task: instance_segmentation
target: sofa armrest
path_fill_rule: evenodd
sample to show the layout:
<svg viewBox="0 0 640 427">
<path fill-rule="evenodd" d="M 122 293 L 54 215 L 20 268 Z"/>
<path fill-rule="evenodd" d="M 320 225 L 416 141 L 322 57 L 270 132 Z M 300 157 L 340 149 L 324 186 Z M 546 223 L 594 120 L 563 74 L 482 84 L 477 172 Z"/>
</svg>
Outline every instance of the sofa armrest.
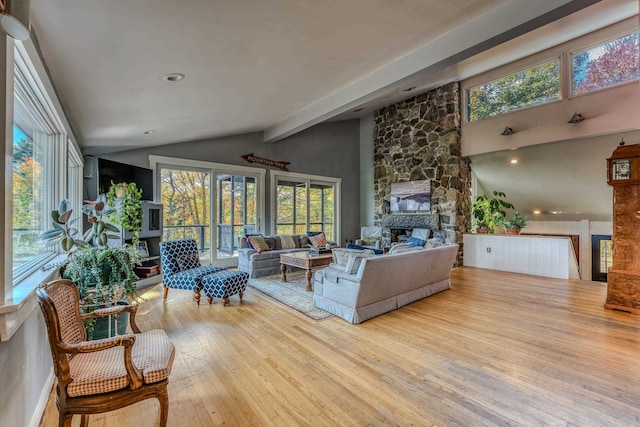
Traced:
<svg viewBox="0 0 640 427">
<path fill-rule="evenodd" d="M 257 253 L 257 251 L 256 251 L 252 248 L 244 247 L 246 248 L 240 248 L 238 249 L 238 253 L 239 257 L 249 258 L 252 254 Z"/>
</svg>

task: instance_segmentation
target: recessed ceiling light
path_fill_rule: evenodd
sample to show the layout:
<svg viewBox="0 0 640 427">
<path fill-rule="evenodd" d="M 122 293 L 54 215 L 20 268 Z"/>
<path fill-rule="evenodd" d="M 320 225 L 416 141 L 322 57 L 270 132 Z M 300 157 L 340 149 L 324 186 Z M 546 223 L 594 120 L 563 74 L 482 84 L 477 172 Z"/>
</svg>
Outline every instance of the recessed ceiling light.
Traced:
<svg viewBox="0 0 640 427">
<path fill-rule="evenodd" d="M 512 164 L 517 164 L 518 162 L 518 160 L 516 159 L 511 159 L 510 162 Z"/>
<path fill-rule="evenodd" d="M 539 210 L 534 210 L 533 213 L 534 214 L 539 215 L 537 214 L 541 214 L 541 211 Z"/>
<path fill-rule="evenodd" d="M 183 80 L 185 77 L 185 75 L 180 73 L 171 73 L 166 75 L 162 78 L 166 81 L 171 82 L 175 82 Z"/>
<path fill-rule="evenodd" d="M 155 133 L 155 130 L 151 129 L 150 130 L 144 131 L 143 134 L 145 135 L 149 135 Z"/>
</svg>

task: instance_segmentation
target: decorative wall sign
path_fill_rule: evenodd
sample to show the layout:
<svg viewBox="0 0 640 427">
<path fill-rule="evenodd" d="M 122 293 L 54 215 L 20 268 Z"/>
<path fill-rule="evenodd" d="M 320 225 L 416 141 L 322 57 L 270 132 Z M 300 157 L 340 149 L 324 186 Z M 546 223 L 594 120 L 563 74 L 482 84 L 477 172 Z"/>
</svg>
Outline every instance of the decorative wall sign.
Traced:
<svg viewBox="0 0 640 427">
<path fill-rule="evenodd" d="M 276 167 L 284 171 L 288 171 L 287 166 L 291 162 L 284 162 L 271 160 L 255 156 L 252 152 L 251 154 L 240 156 L 248 162 L 253 163 L 257 163 L 262 164 L 268 166 Z"/>
</svg>

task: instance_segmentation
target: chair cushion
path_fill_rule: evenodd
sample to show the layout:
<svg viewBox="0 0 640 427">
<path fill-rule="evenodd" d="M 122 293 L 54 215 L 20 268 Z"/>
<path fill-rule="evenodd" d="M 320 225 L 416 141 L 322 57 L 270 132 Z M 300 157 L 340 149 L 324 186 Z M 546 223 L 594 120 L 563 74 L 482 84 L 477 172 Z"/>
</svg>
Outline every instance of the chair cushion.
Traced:
<svg viewBox="0 0 640 427">
<path fill-rule="evenodd" d="M 124 347 L 117 346 L 109 349 L 92 353 L 77 354 L 69 362 L 71 376 L 74 380 L 67 386 L 67 392 L 70 397 L 105 393 L 121 389 L 129 386 L 129 382 L 124 365 Z M 165 380 L 169 376 L 175 354 L 175 348 L 164 331 L 160 330 L 153 330 L 145 333 L 135 335 L 136 340 L 132 350 L 132 362 L 142 372 L 144 384 L 149 384 Z"/>
</svg>

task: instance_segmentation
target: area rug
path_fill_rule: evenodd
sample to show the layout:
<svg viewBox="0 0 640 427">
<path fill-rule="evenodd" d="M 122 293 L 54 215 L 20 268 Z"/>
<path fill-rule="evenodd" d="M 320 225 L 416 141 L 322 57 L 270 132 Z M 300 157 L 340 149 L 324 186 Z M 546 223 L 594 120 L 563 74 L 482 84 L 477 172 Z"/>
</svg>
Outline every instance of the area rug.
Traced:
<svg viewBox="0 0 640 427">
<path fill-rule="evenodd" d="M 332 314 L 318 308 L 313 305 L 313 292 L 305 290 L 306 284 L 305 272 L 294 272 L 292 273 L 287 273 L 287 282 L 281 282 L 281 275 L 266 276 L 259 278 L 251 278 L 248 283 L 250 287 L 266 295 L 272 299 L 285 305 L 297 311 L 314 320 L 323 320 L 334 316 Z"/>
</svg>

